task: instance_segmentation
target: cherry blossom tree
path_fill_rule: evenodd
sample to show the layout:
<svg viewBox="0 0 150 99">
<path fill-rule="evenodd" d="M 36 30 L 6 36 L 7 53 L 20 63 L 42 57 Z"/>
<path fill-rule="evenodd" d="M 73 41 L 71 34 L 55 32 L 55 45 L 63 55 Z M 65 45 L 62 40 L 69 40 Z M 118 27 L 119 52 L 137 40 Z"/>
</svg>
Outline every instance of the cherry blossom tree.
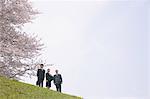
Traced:
<svg viewBox="0 0 150 99">
<path fill-rule="evenodd" d="M 23 28 L 26 23 L 32 22 L 32 21 L 35 17 L 36 14 L 38 14 L 38 11 L 34 10 L 29 0 L 0 0 L 0 75 L 7 76 L 5 77 L 15 78 L 17 79 L 27 73 L 30 74 L 32 74 L 36 67 L 35 63 L 35 59 L 40 55 L 40 51 L 42 50 L 43 43 L 42 45 L 40 41 L 37 37 L 23 31 Z"/>
</svg>

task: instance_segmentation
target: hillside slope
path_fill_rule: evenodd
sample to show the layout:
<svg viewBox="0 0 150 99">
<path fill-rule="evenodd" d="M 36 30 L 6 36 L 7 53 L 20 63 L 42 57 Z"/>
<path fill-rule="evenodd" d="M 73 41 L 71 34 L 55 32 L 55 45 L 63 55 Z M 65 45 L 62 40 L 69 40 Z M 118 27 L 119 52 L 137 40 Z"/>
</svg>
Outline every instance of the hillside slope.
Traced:
<svg viewBox="0 0 150 99">
<path fill-rule="evenodd" d="M 8 78 L 2 77 L 0 75 L 0 99 L 81 99 L 83 98 L 78 97 L 65 94 L 60 93 L 55 91 L 49 90 L 45 88 L 41 88 L 36 86 L 24 83 L 19 82 L 14 80 L 6 79 Z"/>
</svg>

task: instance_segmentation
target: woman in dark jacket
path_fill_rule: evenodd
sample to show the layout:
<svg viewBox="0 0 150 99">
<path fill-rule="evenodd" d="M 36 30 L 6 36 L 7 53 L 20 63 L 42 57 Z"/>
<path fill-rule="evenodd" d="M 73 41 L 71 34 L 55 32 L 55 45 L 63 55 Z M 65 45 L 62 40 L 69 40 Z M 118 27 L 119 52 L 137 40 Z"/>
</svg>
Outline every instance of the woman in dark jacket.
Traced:
<svg viewBox="0 0 150 99">
<path fill-rule="evenodd" d="M 53 79 L 53 77 L 50 73 L 50 69 L 48 69 L 46 75 L 46 86 L 49 90 L 51 86 L 51 82 Z"/>
</svg>

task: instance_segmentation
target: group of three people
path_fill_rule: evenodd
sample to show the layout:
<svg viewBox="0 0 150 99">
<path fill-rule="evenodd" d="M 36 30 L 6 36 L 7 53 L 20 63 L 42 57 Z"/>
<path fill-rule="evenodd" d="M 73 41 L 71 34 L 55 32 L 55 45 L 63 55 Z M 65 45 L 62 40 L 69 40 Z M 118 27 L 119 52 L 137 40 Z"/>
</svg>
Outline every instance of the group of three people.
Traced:
<svg viewBox="0 0 150 99">
<path fill-rule="evenodd" d="M 61 90 L 62 78 L 61 74 L 58 73 L 58 70 L 54 71 L 57 73 L 53 76 L 51 75 L 50 70 L 51 69 L 48 69 L 46 75 L 46 87 L 50 89 L 51 85 L 51 81 L 54 81 L 55 87 L 56 85 L 56 90 L 60 92 L 61 92 Z M 45 76 L 45 70 L 43 69 L 44 65 L 42 64 L 40 64 L 40 69 L 38 69 L 37 74 L 37 79 L 38 77 L 36 84 L 37 85 L 40 87 L 43 87 L 43 83 Z"/>
</svg>

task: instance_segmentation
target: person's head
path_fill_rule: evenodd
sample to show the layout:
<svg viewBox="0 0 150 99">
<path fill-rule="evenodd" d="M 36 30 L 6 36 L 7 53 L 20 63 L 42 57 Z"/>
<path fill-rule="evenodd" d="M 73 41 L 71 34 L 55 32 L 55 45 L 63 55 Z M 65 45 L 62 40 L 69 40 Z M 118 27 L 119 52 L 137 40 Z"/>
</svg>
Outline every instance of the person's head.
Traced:
<svg viewBox="0 0 150 99">
<path fill-rule="evenodd" d="M 42 64 L 40 64 L 40 68 L 43 68 L 45 66 Z"/>
<path fill-rule="evenodd" d="M 50 72 L 50 69 L 47 69 L 47 72 Z"/>
<path fill-rule="evenodd" d="M 55 70 L 56 74 L 58 74 L 58 70 Z"/>
</svg>

